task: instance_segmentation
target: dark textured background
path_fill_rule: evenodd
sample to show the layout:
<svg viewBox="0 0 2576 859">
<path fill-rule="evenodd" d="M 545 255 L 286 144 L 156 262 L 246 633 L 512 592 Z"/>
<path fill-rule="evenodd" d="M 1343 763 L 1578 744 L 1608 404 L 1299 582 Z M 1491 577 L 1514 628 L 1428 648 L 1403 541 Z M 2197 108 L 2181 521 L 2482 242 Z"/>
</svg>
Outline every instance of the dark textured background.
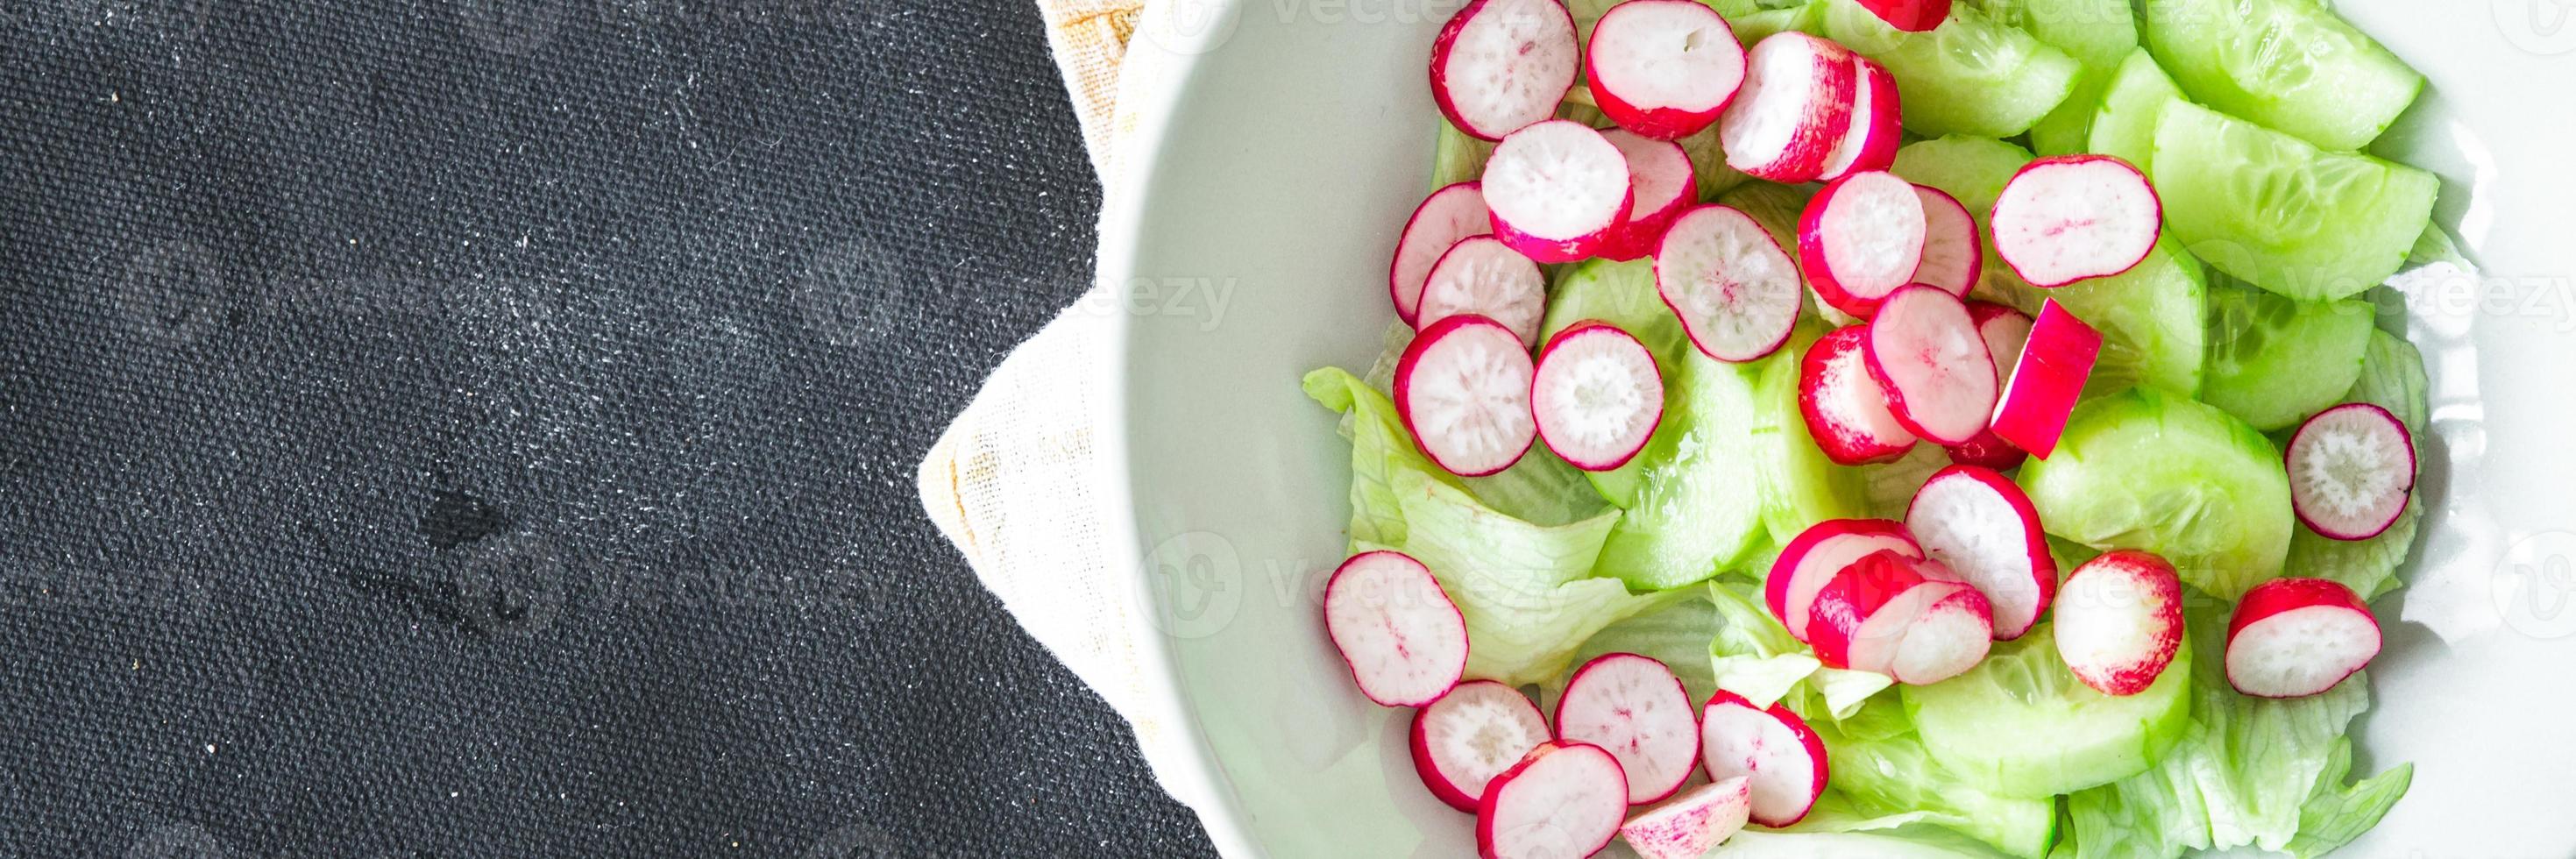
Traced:
<svg viewBox="0 0 2576 859">
<path fill-rule="evenodd" d="M 921 515 L 910 480 L 920 454 L 1003 354 L 1084 288 L 1098 195 L 1030 4 L 844 0 L 436 0 L 269 4 L 236 0 L 62 0 L 0 5 L 0 706 L 0 856 L 726 856 L 1175 855 L 1208 851 L 1193 818 L 1152 785 L 1121 722 L 1010 622 Z"/>
</svg>

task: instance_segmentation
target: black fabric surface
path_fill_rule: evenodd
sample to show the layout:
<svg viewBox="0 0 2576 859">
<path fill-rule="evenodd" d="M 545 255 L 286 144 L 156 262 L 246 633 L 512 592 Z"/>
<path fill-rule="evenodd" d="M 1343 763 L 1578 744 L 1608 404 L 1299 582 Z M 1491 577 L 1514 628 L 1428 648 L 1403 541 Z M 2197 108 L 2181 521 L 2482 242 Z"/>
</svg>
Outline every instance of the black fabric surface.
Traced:
<svg viewBox="0 0 2576 859">
<path fill-rule="evenodd" d="M 1209 849 L 1193 818 L 1152 784 L 1122 723 L 1010 622 L 918 510 L 913 465 L 985 373 L 1085 285 L 1098 195 L 1031 6 L 875 0 L 355 0 L 65 0 L 0 4 L 0 856 L 731 856 L 1202 855 Z"/>
</svg>

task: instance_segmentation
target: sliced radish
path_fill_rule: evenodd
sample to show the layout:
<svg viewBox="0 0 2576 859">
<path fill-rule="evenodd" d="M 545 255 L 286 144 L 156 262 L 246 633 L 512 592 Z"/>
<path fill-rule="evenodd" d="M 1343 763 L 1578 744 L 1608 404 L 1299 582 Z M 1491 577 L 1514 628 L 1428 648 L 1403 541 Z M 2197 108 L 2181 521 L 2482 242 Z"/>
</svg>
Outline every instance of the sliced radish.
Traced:
<svg viewBox="0 0 2576 859">
<path fill-rule="evenodd" d="M 1699 757 L 1699 731 L 1689 696 L 1673 672 L 1658 660 L 1632 653 L 1612 653 L 1591 660 L 1574 673 L 1558 702 L 1554 718 L 1557 739 L 1598 745 L 1618 759 L 1627 780 L 1629 804 L 1654 803 L 1674 794 L 1689 776 Z"/>
<path fill-rule="evenodd" d="M 1923 202 L 1912 185 L 1886 171 L 1868 171 L 1833 181 L 1810 200 L 1802 215 L 1798 234 L 1800 267 L 1822 300 L 1836 308 L 1860 318 L 1870 318 L 1890 294 L 1906 286 L 1921 260 L 1928 226 Z"/>
<path fill-rule="evenodd" d="M 1493 236 L 1473 236 L 1458 242 L 1436 262 L 1425 282 L 1417 312 L 1418 326 L 1427 329 L 1450 317 L 1469 314 L 1485 316 L 1499 322 L 1520 338 L 1525 349 L 1535 345 L 1546 302 L 1546 277 L 1536 264 Z"/>
<path fill-rule="evenodd" d="M 2061 584 L 2055 600 L 2054 640 L 2061 656 L 2077 680 L 2107 695 L 2124 696 L 2138 693 L 2153 684 L 2171 662 L 2180 645 L 2183 628 L 2180 582 L 2175 567 L 2157 555 L 2135 550 L 2116 550 L 2102 554 L 2075 569 Z"/>
<path fill-rule="evenodd" d="M 1653 253 L 1673 221 L 1696 202 L 1697 185 L 1693 166 L 1686 151 L 1678 144 L 1643 136 L 1621 129 L 1602 131 L 1602 136 L 1622 153 L 1630 173 L 1632 200 L 1626 221 L 1605 239 L 1598 254 L 1607 259 L 1623 261 L 1641 258 Z M 1638 2 L 1699 4 L 1694 0 L 1631 0 L 1631 5 Z"/>
<path fill-rule="evenodd" d="M 1828 783 L 1830 773 L 1825 746 L 1804 720 L 1777 701 L 1767 709 L 1755 708 L 1742 696 L 1721 690 L 1712 695 L 1702 709 L 1701 724 L 1702 763 L 1713 783 L 1744 776 L 1749 782 L 1749 820 L 1767 827 L 1787 827 L 1804 818 Z"/>
<path fill-rule="evenodd" d="M 1749 820 L 1751 796 L 1749 776 L 1737 776 L 1695 787 L 1654 808 L 1631 817 L 1620 829 L 1620 836 L 1643 859 L 1699 859 L 1742 828 Z"/>
<path fill-rule="evenodd" d="M 1858 0 L 1859 5 L 1895 29 L 1910 32 L 1928 32 L 1937 28 L 1949 15 L 1952 5 L 1951 0 Z"/>
<path fill-rule="evenodd" d="M 1361 553 L 1346 560 L 1328 581 L 1323 600 L 1328 633 L 1364 695 L 1383 706 L 1419 706 L 1440 698 L 1459 682 L 1466 664 L 1468 641 L 1463 617 L 1427 568 L 1415 559 L 1392 550 Z"/>
<path fill-rule="evenodd" d="M 1580 52 L 1571 12 L 1553 0 L 1474 0 L 1450 18 L 1435 40 L 1429 68 L 1431 90 L 1441 112 L 1460 130 L 1483 140 L 1499 140 L 1517 129 L 1551 118 L 1575 81 Z"/>
<path fill-rule="evenodd" d="M 1606 751 L 1590 744 L 1553 741 L 1534 747 L 1523 760 L 1491 781 L 1477 812 L 1477 839 L 1479 854 L 1484 859 L 1551 859 L 1588 856 L 1609 844 L 1621 824 L 1627 808 L 1626 780 L 1616 759 Z"/>
<path fill-rule="evenodd" d="M 1802 305 L 1801 287 L 1795 264 L 1758 221 L 1740 210 L 1720 205 L 1705 205 L 1686 211 L 1668 230 L 1656 255 L 1655 276 L 1658 294 L 1679 319 L 1692 342 L 1702 353 L 1722 361 L 1745 362 L 1769 355 L 1787 341 Z"/>
<path fill-rule="evenodd" d="M 1995 640 L 2013 640 L 2025 634 L 2047 608 L 2056 591 L 2058 572 L 2034 505 L 2016 484 L 1997 471 L 1977 466 L 1953 465 L 1935 473 L 1916 493 L 1906 513 L 1905 525 L 1925 553 L 1984 595 L 1992 608 L 1992 630 Z"/>
<path fill-rule="evenodd" d="M 2225 664 L 2230 685 L 2244 694 L 2270 698 L 2295 698 L 2324 692 L 2367 665 L 2382 647 L 2382 634 L 2373 614 L 2352 589 L 2331 580 L 2287 578 L 2268 581 L 2248 591 L 2236 608 L 2229 625 Z"/>
<path fill-rule="evenodd" d="M 1982 248 L 1978 227 L 1965 206 L 1945 191 L 1917 184 L 1915 190 L 1925 212 L 1926 235 L 1921 257 L 1910 278 L 1912 282 L 1942 288 L 1965 299 L 1982 275 Z"/>
<path fill-rule="evenodd" d="M 2011 307 L 1983 301 L 1969 301 L 1967 307 L 1998 370 L 1998 385 L 2004 385 L 2027 340 L 2032 323 L 2030 317 Z M 2017 467 L 2028 459 L 2027 452 L 2000 437 L 1990 426 L 1968 442 L 1947 447 L 1947 452 L 1954 463 L 2003 470 Z"/>
<path fill-rule="evenodd" d="M 1663 382 L 1651 352 L 1627 332 L 1603 323 L 1587 321 L 1565 329 L 1552 338 L 1538 360 L 1530 396 L 1537 432 L 1549 449 L 1581 470 L 1607 471 L 1619 468 L 1641 451 L 1653 434 L 1663 412 Z"/>
<path fill-rule="evenodd" d="M 2007 379 L 1993 411 L 1992 432 L 1998 437 L 2044 460 L 2051 455 L 2100 353 L 2103 336 L 2052 299 L 2045 302 Z"/>
<path fill-rule="evenodd" d="M 1964 583 L 1951 583 L 1956 589 L 1935 600 L 1904 626 L 1890 654 L 1882 658 L 1873 652 L 1874 643 L 1866 641 L 1854 646 L 1854 657 L 1873 663 L 1884 660 L 1889 675 L 1898 682 L 1913 685 L 1929 685 L 1955 677 L 1973 668 L 1988 655 L 1994 637 L 1991 602 L 1980 592 Z"/>
<path fill-rule="evenodd" d="M 1630 0 L 1612 7 L 1593 26 L 1584 57 L 1585 78 L 1601 112 L 1622 128 L 1656 139 L 1671 140 L 1692 135 L 1715 123 L 1746 77 L 1746 57 L 1729 24 L 1713 9 L 1694 0 Z"/>
<path fill-rule="evenodd" d="M 1520 761 L 1532 749 L 1550 738 L 1542 712 L 1527 696 L 1505 684 L 1488 680 L 1460 683 L 1447 694 L 1416 712 L 1411 724 L 1410 746 L 1414 764 L 1426 787 L 1442 801 L 1464 812 L 1475 813 L 1490 781 Z"/>
<path fill-rule="evenodd" d="M 1783 625 L 1799 641 L 1807 641 L 1815 595 L 1841 571 L 1863 557 L 1887 550 L 1915 560 L 1926 557 L 1900 522 L 1871 519 L 1842 519 L 1822 521 L 1804 530 L 1787 545 L 1773 563 L 1765 582 L 1766 603 Z"/>
<path fill-rule="evenodd" d="M 2003 188 L 1989 215 L 1996 252 L 2024 281 L 2043 288 L 2062 286 L 2082 279 L 2119 274 L 2135 266 L 2152 250 L 2161 231 L 2161 203 L 2145 176 L 2125 161 L 2112 156 L 2085 154 L 2040 158 L 2022 167 Z"/>
<path fill-rule="evenodd" d="M 1792 30 L 1765 37 L 1748 52 L 1745 80 L 1719 120 L 1721 148 L 1730 167 L 1757 178 L 1794 184 L 1818 179 L 1833 150 L 1849 130 L 1856 68 L 1847 49 L 1823 39 Z"/>
<path fill-rule="evenodd" d="M 1865 556 L 1835 573 L 1825 586 L 1818 590 L 1811 606 L 1807 632 L 1819 660 L 1830 667 L 1892 673 L 1891 663 L 1907 629 L 1937 603 L 1970 588 L 1935 562 L 1884 549 Z"/>
<path fill-rule="evenodd" d="M 1497 473 L 1515 462 L 1525 453 L 1537 434 L 1529 402 L 1534 371 L 1529 355 L 1514 332 L 1490 318 L 1471 314 L 1452 316 L 1419 332 L 1400 359 L 1393 385 L 1398 413 L 1424 453 L 1443 468 L 1463 477 Z"/>
<path fill-rule="evenodd" d="M 2353 403 L 2329 408 L 2304 421 L 2288 443 L 2286 457 L 2293 507 L 2300 520 L 2322 536 L 2338 540 L 2362 540 L 2377 536 L 2393 524 L 2405 508 L 2414 483 L 2417 462 L 2409 431 L 2393 414 L 2375 404 Z"/>
<path fill-rule="evenodd" d="M 1481 186 L 1490 210 L 1494 235 L 1539 263 L 1572 262 L 1592 256 L 1626 221 L 1633 195 L 1626 157 L 1596 130 L 1571 121 L 1555 120 L 1532 124 L 1506 136 L 1487 160 Z"/>
<path fill-rule="evenodd" d="M 1892 74 L 1874 60 L 1854 55 L 1855 81 L 1849 126 L 1824 163 L 1819 178 L 1830 181 L 1863 172 L 1885 170 L 1892 164 L 1903 138 L 1900 97 Z"/>
<path fill-rule="evenodd" d="M 1943 289 L 1925 286 L 1908 286 L 1888 297 L 1866 328 L 1865 353 L 1870 374 L 1888 394 L 1896 419 L 1915 435 L 1944 445 L 1968 442 L 1986 428 L 1997 401 L 1996 370 L 1984 342 L 1961 300 Z"/>
<path fill-rule="evenodd" d="M 1472 236 L 1491 234 L 1491 219 L 1479 183 L 1471 181 L 1449 185 L 1434 192 L 1419 205 L 1409 219 L 1399 239 L 1389 270 L 1390 295 L 1399 317 L 1408 325 L 1414 324 L 1422 289 L 1436 263 L 1459 241 Z"/>
<path fill-rule="evenodd" d="M 1801 360 L 1800 407 L 1807 430 L 1830 460 L 1843 465 L 1892 462 L 1902 458 L 1918 440 L 1894 415 L 1886 392 L 1867 370 L 1865 353 L 1866 327 L 1854 325 L 1832 331 L 1811 345 Z"/>
</svg>

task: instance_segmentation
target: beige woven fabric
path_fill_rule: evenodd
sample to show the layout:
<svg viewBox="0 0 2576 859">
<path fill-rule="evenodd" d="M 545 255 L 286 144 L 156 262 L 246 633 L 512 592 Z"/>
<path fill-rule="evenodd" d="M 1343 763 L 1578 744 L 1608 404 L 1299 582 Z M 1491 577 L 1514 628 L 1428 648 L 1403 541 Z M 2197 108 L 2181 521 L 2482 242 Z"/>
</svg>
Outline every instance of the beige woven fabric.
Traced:
<svg viewBox="0 0 2576 859">
<path fill-rule="evenodd" d="M 1133 37 L 1144 2 L 1140 0 L 1039 0 L 1038 5 L 1047 30 L 1050 46 L 1064 79 L 1096 170 L 1105 164 L 1120 72 L 1128 41 Z"/>
</svg>

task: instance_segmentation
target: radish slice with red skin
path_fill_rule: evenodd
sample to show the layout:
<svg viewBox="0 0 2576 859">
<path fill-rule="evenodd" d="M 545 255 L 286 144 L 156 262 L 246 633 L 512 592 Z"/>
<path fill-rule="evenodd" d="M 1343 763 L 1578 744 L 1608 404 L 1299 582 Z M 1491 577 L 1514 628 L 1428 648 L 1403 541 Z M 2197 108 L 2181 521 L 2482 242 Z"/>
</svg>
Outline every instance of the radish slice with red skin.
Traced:
<svg viewBox="0 0 2576 859">
<path fill-rule="evenodd" d="M 1894 416 L 1913 434 L 1945 445 L 1966 443 L 1986 428 L 1997 401 L 1996 371 L 1983 339 L 1961 300 L 1936 287 L 1909 286 L 1888 297 L 1866 328 L 1865 353 L 1870 374 L 1888 394 Z"/>
<path fill-rule="evenodd" d="M 1522 760 L 1530 750 L 1550 739 L 1546 722 L 1539 708 L 1517 689 L 1495 681 L 1479 680 L 1459 684 L 1447 694 L 1416 712 L 1411 724 L 1409 746 L 1418 775 L 1437 798 L 1460 811 L 1475 813 L 1490 781 Z"/>
<path fill-rule="evenodd" d="M 1415 209 L 1399 238 L 1390 268 L 1389 293 L 1399 317 L 1408 325 L 1414 325 L 1420 297 L 1426 280 L 1439 259 L 1460 241 L 1471 236 L 1490 234 L 1492 229 L 1489 212 L 1478 182 L 1470 181 L 1448 185 L 1432 193 Z"/>
<path fill-rule="evenodd" d="M 2382 407 L 2366 403 L 2349 403 L 2324 410 L 2302 423 L 2290 440 L 2285 455 L 2294 511 L 2303 523 L 2320 535 L 2334 540 L 2362 540 L 2375 537 L 2394 524 L 2404 510 L 2414 483 L 2417 463 L 2410 433 L 2401 421 Z"/>
<path fill-rule="evenodd" d="M 1806 815 L 1831 778 L 1826 747 L 1801 717 L 1776 701 L 1768 709 L 1756 708 L 1740 694 L 1719 690 L 1703 705 L 1700 730 L 1703 767 L 1713 783 L 1746 776 L 1750 790 L 1749 820 L 1773 829 L 1793 825 Z"/>
<path fill-rule="evenodd" d="M 1400 359 L 1393 385 L 1394 399 L 1400 417 L 1425 455 L 1443 468 L 1461 476 L 1480 476 L 1499 472 L 1520 459 L 1537 436 L 1529 399 L 1535 369 L 1517 334 L 1490 318 L 1469 314 L 1450 317 L 1419 332 Z"/>
<path fill-rule="evenodd" d="M 1968 210 L 1954 197 L 1936 188 L 1916 184 L 1915 189 L 1925 212 L 1926 236 L 1920 259 L 1910 278 L 1912 282 L 1941 288 L 1965 299 L 1981 277 L 1983 256 L 1980 233 Z M 1989 305 L 2008 310 L 2000 305 Z"/>
<path fill-rule="evenodd" d="M 1991 429 L 1996 436 L 2044 460 L 2052 454 L 2099 355 L 2103 335 L 2052 300 L 2045 301 L 1995 405 Z"/>
<path fill-rule="evenodd" d="M 1556 334 L 1541 353 L 1533 379 L 1531 401 L 1538 434 L 1551 451 L 1581 470 L 1606 472 L 1623 466 L 1647 445 L 1663 413 L 1663 383 L 1652 353 L 1629 333 L 1604 323 L 1586 320 Z"/>
<path fill-rule="evenodd" d="M 1929 685 L 1955 677 L 1971 669 L 1986 657 L 1994 640 L 1991 604 L 1983 594 L 1963 583 L 1949 583 L 1956 589 L 1935 600 L 1904 626 L 1890 654 L 1882 657 L 1870 652 L 1872 645 L 1866 641 L 1855 647 L 1855 657 L 1873 663 L 1884 660 L 1890 678 L 1907 685 Z"/>
<path fill-rule="evenodd" d="M 1643 859 L 1700 859 L 1748 823 L 1751 798 L 1749 776 L 1737 776 L 1695 787 L 1654 808 L 1631 817 L 1620 829 L 1620 836 Z"/>
<path fill-rule="evenodd" d="M 1977 466 L 1954 465 L 1934 473 L 1916 493 L 1906 513 L 1905 525 L 1923 551 L 1962 581 L 1977 589 L 1990 602 L 1993 639 L 2010 641 L 2026 633 L 2048 607 L 2056 592 L 2058 571 L 2033 504 L 2015 483 L 1995 470 Z"/>
<path fill-rule="evenodd" d="M 1875 61 L 1855 54 L 1855 82 L 1849 126 L 1821 168 L 1820 179 L 1832 181 L 1862 172 L 1886 170 L 1891 165 L 1902 141 L 1900 97 L 1892 74 Z"/>
<path fill-rule="evenodd" d="M 1898 644 L 1909 626 L 1937 602 L 1969 587 L 1933 561 L 1909 557 L 1900 551 L 1884 550 L 1865 556 L 1835 573 L 1825 586 L 1818 590 L 1811 606 L 1807 632 L 1819 660 L 1829 667 L 1888 673 Z"/>
<path fill-rule="evenodd" d="M 1659 295 L 1680 320 L 1692 343 L 1704 354 L 1723 362 L 1747 362 L 1769 355 L 1787 341 L 1802 305 L 1801 287 L 1794 262 L 1757 220 L 1740 210 L 1720 205 L 1705 205 L 1686 211 L 1668 230 L 1656 256 L 1655 279 Z"/>
<path fill-rule="evenodd" d="M 1800 410 L 1810 435 L 1830 460 L 1845 466 L 1897 461 L 1913 448 L 1918 438 L 1895 417 L 1886 391 L 1868 371 L 1865 354 L 1866 327 L 1853 324 L 1829 333 L 1810 346 L 1801 359 Z"/>
<path fill-rule="evenodd" d="M 1625 776 L 1614 756 L 1591 744 L 1550 741 L 1532 749 L 1523 760 L 1491 781 L 1477 812 L 1477 844 L 1482 859 L 1551 859 L 1588 856 L 1609 844 L 1627 812 Z"/>
<path fill-rule="evenodd" d="M 1719 119 L 1721 148 L 1730 167 L 1757 178 L 1793 184 L 1817 179 L 1836 145 L 1849 131 L 1855 74 L 1849 50 L 1818 37 L 1794 31 L 1784 31 L 1764 38 L 1747 53 L 1747 71 L 1742 85 Z"/>
<path fill-rule="evenodd" d="M 1436 38 L 1429 64 L 1430 88 L 1441 112 L 1457 129 L 1482 140 L 1498 140 L 1521 128 L 1550 118 L 1574 84 L 1580 53 L 1574 21 L 1568 8 L 1552 0 L 1474 0 L 1449 19 Z"/>
<path fill-rule="evenodd" d="M 1627 804 L 1658 803 L 1678 791 L 1698 762 L 1700 740 L 1695 711 L 1681 681 L 1660 661 L 1633 653 L 1612 653 L 1590 660 L 1573 674 L 1558 702 L 1554 718 L 1557 739 L 1598 745 L 1618 759 L 1627 780 Z"/>
<path fill-rule="evenodd" d="M 1863 557 L 1882 551 L 1893 551 L 1906 558 L 1920 559 L 1926 556 L 1900 522 L 1875 519 L 1844 519 L 1819 522 L 1794 537 L 1772 564 L 1765 583 L 1766 604 L 1794 638 L 1807 642 L 1815 595 L 1842 570 Z"/>
<path fill-rule="evenodd" d="M 1553 120 L 1529 125 L 1505 137 L 1489 158 L 1482 176 L 1482 191 L 1488 204 L 1494 235 L 1538 263 L 1577 262 L 1591 256 L 1625 223 L 1633 200 L 1632 179 L 1625 156 L 1598 131 L 1571 121 Z"/>
<path fill-rule="evenodd" d="M 2231 618 L 2224 664 L 2231 686 L 2243 694 L 2271 698 L 2294 698 L 2326 692 L 2365 666 L 2382 648 L 2382 632 L 2366 604 L 2349 588 L 2332 580 L 2287 578 L 2268 581 L 2246 592 Z"/>
<path fill-rule="evenodd" d="M 2032 324 L 2030 317 L 2011 307 L 1982 301 L 1969 301 L 1968 308 L 1998 370 L 1998 386 L 2005 384 L 2027 340 Z M 1990 426 L 1968 442 L 1946 448 L 1952 463 L 1982 466 L 2000 471 L 2020 466 L 2028 457 L 2027 452 L 1998 436 Z"/>
<path fill-rule="evenodd" d="M 1418 706 L 1432 702 L 1457 685 L 1466 665 L 1468 642 L 1463 617 L 1426 567 L 1411 557 L 1391 550 L 1361 553 L 1346 560 L 1327 583 L 1323 598 L 1327 631 L 1364 695 L 1383 706 Z"/>
<path fill-rule="evenodd" d="M 2172 661 L 2184 633 L 2180 582 L 2175 568 L 2161 557 L 2137 550 L 2113 550 L 2079 566 L 2061 583 L 2055 600 L 2053 634 L 2061 656 L 2077 680 L 2108 696 L 2134 695 L 2152 685 Z"/>
<path fill-rule="evenodd" d="M 1800 269 L 1825 303 L 1856 317 L 1870 318 L 1890 294 L 1906 286 L 1922 259 L 1928 224 L 1923 203 L 1911 184 L 1885 171 L 1868 171 L 1833 181 L 1812 198 L 1803 212 L 1798 233 Z"/>
<path fill-rule="evenodd" d="M 1603 258 L 1619 261 L 1638 259 L 1654 253 L 1673 220 L 1696 203 L 1696 178 L 1688 153 L 1678 144 L 1646 137 L 1621 129 L 1602 131 L 1602 136 L 1622 153 L 1631 174 L 1632 200 L 1626 221 L 1606 238 L 1598 252 Z M 1631 2 L 1664 2 L 1668 0 L 1631 0 Z M 1696 6 L 1696 0 L 1676 0 Z"/>
<path fill-rule="evenodd" d="M 2063 286 L 2079 280 L 2119 274 L 2139 264 L 2152 249 L 2161 233 L 2161 203 L 2148 180 L 2137 168 L 2113 156 L 2084 154 L 2040 158 L 2022 167 L 2005 186 L 1988 215 L 1997 254 L 2024 280 L 2043 289 Z"/>
<path fill-rule="evenodd" d="M 1651 138 L 1670 141 L 1695 134 L 1716 122 L 1739 88 L 1746 74 L 1746 57 L 1729 24 L 1715 10 L 1694 0 L 1629 0 L 1612 7 L 1594 24 L 1584 58 L 1585 76 L 1600 111 L 1620 127 Z"/>
<path fill-rule="evenodd" d="M 1427 328 L 1453 316 L 1472 314 L 1485 316 L 1499 322 L 1521 339 L 1524 349 L 1534 346 L 1545 308 L 1546 277 L 1536 264 L 1492 236 L 1473 236 L 1458 242 L 1435 264 L 1425 282 L 1418 310 L 1419 327 Z"/>
<path fill-rule="evenodd" d="M 1859 5 L 1895 29 L 1908 32 L 1930 32 L 1947 19 L 1952 7 L 1952 0 L 1857 0 Z"/>
</svg>

